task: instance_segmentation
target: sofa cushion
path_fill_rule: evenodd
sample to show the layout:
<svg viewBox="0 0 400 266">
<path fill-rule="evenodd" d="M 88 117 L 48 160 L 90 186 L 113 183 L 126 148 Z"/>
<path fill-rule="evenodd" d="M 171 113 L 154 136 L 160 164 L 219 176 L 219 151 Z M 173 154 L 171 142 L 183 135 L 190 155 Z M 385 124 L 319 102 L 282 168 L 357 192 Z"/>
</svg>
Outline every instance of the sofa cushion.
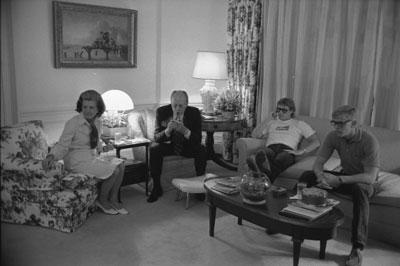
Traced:
<svg viewBox="0 0 400 266">
<path fill-rule="evenodd" d="M 282 172 L 280 176 L 287 178 L 295 179 L 297 180 L 301 175 L 304 171 L 312 170 L 312 168 L 316 158 L 315 154 L 314 156 L 307 156 L 303 158 L 287 169 L 283 172 Z M 332 171 L 340 167 L 340 159 L 335 157 L 330 157 L 328 161 L 324 164 L 324 170 L 328 171 Z"/>
<path fill-rule="evenodd" d="M 377 187 L 376 185 L 377 193 L 376 191 L 377 196 L 385 197 L 389 197 L 400 198 L 400 176 L 392 173 L 382 171 L 382 172 L 379 173 L 377 181 Z"/>
</svg>

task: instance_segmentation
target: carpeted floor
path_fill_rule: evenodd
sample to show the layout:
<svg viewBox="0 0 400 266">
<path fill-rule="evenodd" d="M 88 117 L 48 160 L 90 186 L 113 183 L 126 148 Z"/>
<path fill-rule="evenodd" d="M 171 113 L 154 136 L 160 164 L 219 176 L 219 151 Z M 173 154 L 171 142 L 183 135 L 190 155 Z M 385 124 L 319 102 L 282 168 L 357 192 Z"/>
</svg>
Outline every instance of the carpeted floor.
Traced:
<svg viewBox="0 0 400 266">
<path fill-rule="evenodd" d="M 61 265 L 159 265 L 164 266 L 175 265 L 241 265 L 292 265 L 292 243 L 290 237 L 279 234 L 271 236 L 265 234 L 264 229 L 244 221 L 243 226 L 239 226 L 235 217 L 218 210 L 214 238 L 208 236 L 208 208 L 205 203 L 193 199 L 188 210 L 184 209 L 185 201 L 174 202 L 175 192 L 171 189 L 158 201 L 152 204 L 146 202 L 142 187 L 135 185 L 122 189 L 122 199 L 130 214 L 125 216 L 108 216 L 96 211 L 75 233 L 68 234 L 38 227 L 1 223 L 1 265 L 28 265 L 32 266 Z M 318 260 L 319 241 L 306 240 L 302 243 L 300 265 L 343 265 L 350 248 L 348 232 L 340 230 L 337 239 L 328 241 L 326 260 Z M 400 265 L 400 249 L 371 240 L 364 254 L 364 265 L 395 266 Z"/>
</svg>

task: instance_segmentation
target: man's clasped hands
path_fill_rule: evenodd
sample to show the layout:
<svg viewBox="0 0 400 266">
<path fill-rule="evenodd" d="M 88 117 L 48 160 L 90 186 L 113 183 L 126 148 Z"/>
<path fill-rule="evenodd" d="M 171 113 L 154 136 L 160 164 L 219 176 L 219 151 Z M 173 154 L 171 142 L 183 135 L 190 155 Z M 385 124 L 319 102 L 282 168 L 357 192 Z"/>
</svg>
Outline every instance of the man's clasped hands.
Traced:
<svg viewBox="0 0 400 266">
<path fill-rule="evenodd" d="M 181 133 L 182 135 L 186 135 L 189 131 L 189 129 L 188 128 L 184 126 L 183 122 L 180 122 L 182 121 L 176 119 L 172 119 L 168 124 L 166 129 L 166 133 L 167 135 L 171 135 L 174 131 Z"/>
</svg>

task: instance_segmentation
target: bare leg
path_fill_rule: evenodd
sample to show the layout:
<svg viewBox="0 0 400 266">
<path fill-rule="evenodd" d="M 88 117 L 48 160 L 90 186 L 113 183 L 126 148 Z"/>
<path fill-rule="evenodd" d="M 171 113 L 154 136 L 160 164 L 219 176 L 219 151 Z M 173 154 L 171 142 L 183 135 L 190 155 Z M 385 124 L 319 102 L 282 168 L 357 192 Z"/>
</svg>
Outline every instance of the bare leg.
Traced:
<svg viewBox="0 0 400 266">
<path fill-rule="evenodd" d="M 114 174 L 112 174 L 108 179 L 104 180 L 102 184 L 101 185 L 99 199 L 100 204 L 106 208 L 106 209 L 110 209 L 111 207 L 110 202 L 109 204 L 108 198 L 109 194 L 114 183 Z"/>
<path fill-rule="evenodd" d="M 110 192 L 110 201 L 113 205 L 114 206 L 120 208 L 122 207 L 122 205 L 118 200 L 118 195 L 119 189 L 123 180 L 124 173 L 125 167 L 124 163 L 121 163 L 115 170 L 113 174 L 114 180 L 114 182 Z"/>
</svg>

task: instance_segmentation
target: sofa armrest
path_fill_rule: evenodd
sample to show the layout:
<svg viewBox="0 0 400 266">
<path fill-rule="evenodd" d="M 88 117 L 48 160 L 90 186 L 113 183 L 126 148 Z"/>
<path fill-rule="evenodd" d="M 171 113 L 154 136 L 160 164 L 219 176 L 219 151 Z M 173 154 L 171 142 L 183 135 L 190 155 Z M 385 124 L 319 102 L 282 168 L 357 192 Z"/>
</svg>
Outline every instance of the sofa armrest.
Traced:
<svg viewBox="0 0 400 266">
<path fill-rule="evenodd" d="M 64 165 L 62 161 L 57 161 L 52 168 L 47 171 L 44 170 L 42 166 L 42 160 L 30 159 L 26 159 L 16 158 L 9 161 L 2 165 L 2 170 L 7 171 L 12 171 L 19 172 L 24 175 L 28 178 L 38 176 L 42 176 L 50 178 L 57 176 L 58 180 L 62 174 L 64 170 Z"/>
<path fill-rule="evenodd" d="M 245 173 L 248 170 L 246 160 L 248 156 L 256 152 L 257 150 L 265 145 L 265 140 L 263 139 L 251 138 L 240 138 L 236 141 L 236 145 L 238 149 L 239 158 L 238 159 L 238 172 L 241 174 Z"/>
<path fill-rule="evenodd" d="M 1 181 L 15 183 L 19 189 L 24 190 L 50 190 L 59 189 L 62 176 L 63 176 L 64 166 L 62 161 L 56 162 L 54 167 L 46 172 L 42 167 L 42 160 L 16 158 L 8 163 L 6 167 L 2 167 L 1 172 Z"/>
</svg>

